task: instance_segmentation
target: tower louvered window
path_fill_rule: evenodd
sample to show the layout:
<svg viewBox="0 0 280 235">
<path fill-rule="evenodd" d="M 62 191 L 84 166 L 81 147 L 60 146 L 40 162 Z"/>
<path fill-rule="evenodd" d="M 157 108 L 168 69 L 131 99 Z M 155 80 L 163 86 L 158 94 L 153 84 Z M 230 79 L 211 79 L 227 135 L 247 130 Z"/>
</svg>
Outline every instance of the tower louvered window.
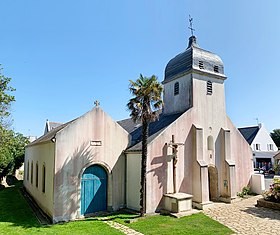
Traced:
<svg viewBox="0 0 280 235">
<path fill-rule="evenodd" d="M 199 67 L 200 69 L 204 69 L 204 66 L 203 61 L 199 61 Z"/>
<path fill-rule="evenodd" d="M 214 72 L 219 73 L 219 67 L 215 65 L 214 68 Z"/>
<path fill-rule="evenodd" d="M 207 95 L 212 95 L 212 82 L 211 81 L 207 81 Z"/>
<path fill-rule="evenodd" d="M 179 93 L 179 82 L 176 82 L 174 85 L 174 95 L 178 95 Z"/>
</svg>

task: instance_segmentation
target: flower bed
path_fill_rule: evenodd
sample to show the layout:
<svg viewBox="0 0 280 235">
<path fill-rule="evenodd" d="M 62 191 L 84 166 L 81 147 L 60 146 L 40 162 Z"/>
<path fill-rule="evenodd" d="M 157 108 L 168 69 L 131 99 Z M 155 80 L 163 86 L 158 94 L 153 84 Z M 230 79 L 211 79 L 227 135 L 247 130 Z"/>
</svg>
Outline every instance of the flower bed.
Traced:
<svg viewBox="0 0 280 235">
<path fill-rule="evenodd" d="M 263 196 L 265 198 L 257 200 L 257 206 L 269 208 L 273 209 L 280 210 L 280 179 L 274 179 L 274 181 L 269 190 L 264 193 Z"/>
<path fill-rule="evenodd" d="M 277 203 L 280 203 L 280 179 L 274 179 L 274 181 L 271 186 L 270 184 L 270 189 L 263 194 L 264 198 L 264 200 Z"/>
</svg>

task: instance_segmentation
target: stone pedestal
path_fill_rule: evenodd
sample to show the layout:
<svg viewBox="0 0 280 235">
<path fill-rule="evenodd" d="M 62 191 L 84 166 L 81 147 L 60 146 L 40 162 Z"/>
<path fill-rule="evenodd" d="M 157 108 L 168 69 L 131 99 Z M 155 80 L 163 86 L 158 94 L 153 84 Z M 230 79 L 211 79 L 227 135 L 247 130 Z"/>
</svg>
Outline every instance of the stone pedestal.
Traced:
<svg viewBox="0 0 280 235">
<path fill-rule="evenodd" d="M 184 193 L 168 193 L 170 194 L 165 194 L 163 195 L 164 199 L 164 209 L 172 213 L 177 213 L 181 212 L 188 211 L 192 210 L 192 195 Z"/>
</svg>

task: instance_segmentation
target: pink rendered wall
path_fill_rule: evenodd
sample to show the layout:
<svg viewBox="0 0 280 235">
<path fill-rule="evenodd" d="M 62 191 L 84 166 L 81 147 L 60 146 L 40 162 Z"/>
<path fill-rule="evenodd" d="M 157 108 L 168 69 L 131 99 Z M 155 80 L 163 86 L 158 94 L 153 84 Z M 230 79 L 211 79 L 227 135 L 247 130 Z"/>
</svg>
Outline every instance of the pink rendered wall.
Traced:
<svg viewBox="0 0 280 235">
<path fill-rule="evenodd" d="M 172 154 L 172 149 L 164 144 L 169 144 L 173 134 L 175 137 L 175 142 L 184 144 L 184 146 L 179 147 L 178 151 L 177 176 L 177 188 L 179 192 L 191 193 L 192 187 L 191 173 L 192 167 L 192 141 L 191 129 L 193 121 L 193 112 L 191 108 L 181 116 L 164 131 L 149 144 L 148 148 L 147 171 L 147 213 L 151 213 L 161 207 L 161 202 L 163 194 L 173 192 L 172 162 L 168 156 Z"/>
<path fill-rule="evenodd" d="M 248 143 L 233 124 L 229 118 L 227 118 L 227 125 L 231 132 L 231 152 L 232 158 L 235 162 L 236 174 L 236 187 L 237 193 L 241 191 L 243 187 L 248 185 L 250 181 L 251 175 L 253 172 L 253 157 L 251 149 Z"/>
</svg>

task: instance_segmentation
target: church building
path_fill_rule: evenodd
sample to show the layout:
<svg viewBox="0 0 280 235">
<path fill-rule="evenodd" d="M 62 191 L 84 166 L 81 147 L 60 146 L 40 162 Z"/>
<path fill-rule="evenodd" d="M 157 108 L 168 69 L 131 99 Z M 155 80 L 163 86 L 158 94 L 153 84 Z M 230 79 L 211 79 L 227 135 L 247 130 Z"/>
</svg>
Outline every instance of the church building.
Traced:
<svg viewBox="0 0 280 235">
<path fill-rule="evenodd" d="M 249 184 L 253 169 L 252 152 L 247 142 L 227 116 L 226 111 L 224 82 L 227 78 L 224 73 L 224 66 L 220 56 L 199 47 L 194 36 L 190 36 L 187 49 L 170 60 L 165 69 L 163 101 L 165 106 L 158 119 L 150 124 L 148 143 L 146 198 L 146 213 L 153 213 L 165 208 L 164 195 L 180 193 L 192 196 L 192 206 L 201 209 L 208 207 L 214 201 L 221 201 L 230 203 L 243 188 Z M 42 209 L 55 222 L 73 220 L 90 216 L 103 211 L 115 211 L 121 208 L 139 210 L 140 206 L 141 137 L 141 124 L 135 123 L 130 119 L 115 121 L 96 103 L 96 107 L 78 118 L 49 130 L 41 137 L 26 147 L 24 187 Z"/>
</svg>

